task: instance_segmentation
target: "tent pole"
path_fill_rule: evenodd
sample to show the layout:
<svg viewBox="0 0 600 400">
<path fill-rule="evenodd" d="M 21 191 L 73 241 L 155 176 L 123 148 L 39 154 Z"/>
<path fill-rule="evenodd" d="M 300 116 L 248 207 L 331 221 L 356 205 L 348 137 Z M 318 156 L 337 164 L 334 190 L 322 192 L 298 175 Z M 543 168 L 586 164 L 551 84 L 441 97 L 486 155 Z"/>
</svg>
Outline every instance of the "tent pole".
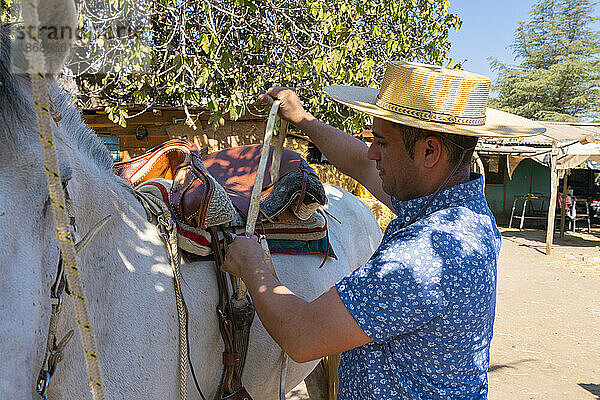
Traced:
<svg viewBox="0 0 600 400">
<path fill-rule="evenodd" d="M 557 161 L 558 149 L 557 142 L 553 140 L 550 168 L 551 186 L 551 192 L 548 215 L 546 238 L 546 255 L 550 255 L 553 238 L 555 218 L 558 187 Z"/>
<path fill-rule="evenodd" d="M 561 212 L 560 234 L 560 238 L 564 238 L 565 218 L 567 189 L 568 175 L 569 170 L 565 170 L 564 174 L 563 183 L 562 197 Z"/>
<path fill-rule="evenodd" d="M 473 154 L 473 158 L 477 167 L 478 171 L 477 172 L 481 173 L 484 183 L 484 188 L 486 179 L 484 166 L 482 161 L 477 152 L 475 151 Z"/>
</svg>

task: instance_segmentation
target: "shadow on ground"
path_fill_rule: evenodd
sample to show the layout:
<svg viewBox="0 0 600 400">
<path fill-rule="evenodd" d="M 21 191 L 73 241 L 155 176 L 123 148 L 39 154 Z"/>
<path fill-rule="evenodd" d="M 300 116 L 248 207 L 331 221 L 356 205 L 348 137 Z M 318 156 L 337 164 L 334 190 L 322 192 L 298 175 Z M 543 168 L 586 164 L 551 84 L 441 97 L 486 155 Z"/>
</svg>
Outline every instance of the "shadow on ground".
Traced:
<svg viewBox="0 0 600 400">
<path fill-rule="evenodd" d="M 563 238 L 559 238 L 559 234 L 555 232 L 553 245 L 573 247 L 595 247 L 600 246 L 600 230 L 596 228 L 591 233 L 583 232 L 565 232 L 565 236 Z M 529 229 L 520 230 L 513 228 L 501 228 L 502 236 L 508 239 L 514 239 L 518 240 L 519 244 L 532 247 L 539 246 L 545 246 L 546 236 L 546 232 L 543 230 Z"/>
<path fill-rule="evenodd" d="M 528 362 L 532 362 L 537 361 L 537 359 L 529 358 L 525 359 L 519 360 L 509 364 L 494 364 L 489 366 L 488 371 L 490 373 L 500 370 L 505 369 L 515 369 L 517 365 Z"/>
<path fill-rule="evenodd" d="M 600 385 L 598 384 L 589 384 L 579 383 L 578 385 L 592 394 L 599 397 L 596 398 L 598 399 L 596 400 L 600 400 Z"/>
</svg>

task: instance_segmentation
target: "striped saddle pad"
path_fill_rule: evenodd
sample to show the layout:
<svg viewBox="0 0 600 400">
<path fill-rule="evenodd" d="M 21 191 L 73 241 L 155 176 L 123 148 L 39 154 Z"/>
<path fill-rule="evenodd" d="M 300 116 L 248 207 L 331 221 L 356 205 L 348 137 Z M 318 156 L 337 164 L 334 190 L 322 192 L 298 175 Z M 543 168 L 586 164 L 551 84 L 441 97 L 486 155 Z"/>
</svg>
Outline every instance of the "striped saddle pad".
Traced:
<svg viewBox="0 0 600 400">
<path fill-rule="evenodd" d="M 285 210 L 269 221 L 260 221 L 256 227 L 255 234 L 264 234 L 268 241 L 272 253 L 301 254 L 317 254 L 335 257 L 328 240 L 327 231 L 327 222 L 325 216 L 318 210 L 314 212 L 306 220 L 301 220 L 290 210 Z M 192 226 L 177 220 L 178 245 L 185 253 L 189 253 L 187 259 L 194 258 L 189 256 L 208 257 L 212 255 L 211 235 L 207 230 Z M 136 186 L 137 190 L 162 198 L 166 204 L 170 204 L 171 189 L 173 181 L 169 179 L 157 178 L 148 180 Z M 245 230 L 244 218 L 232 207 L 233 215 L 229 223 L 222 225 L 234 234 L 243 234 Z M 219 240 L 224 241 L 223 233 L 219 229 Z"/>
</svg>

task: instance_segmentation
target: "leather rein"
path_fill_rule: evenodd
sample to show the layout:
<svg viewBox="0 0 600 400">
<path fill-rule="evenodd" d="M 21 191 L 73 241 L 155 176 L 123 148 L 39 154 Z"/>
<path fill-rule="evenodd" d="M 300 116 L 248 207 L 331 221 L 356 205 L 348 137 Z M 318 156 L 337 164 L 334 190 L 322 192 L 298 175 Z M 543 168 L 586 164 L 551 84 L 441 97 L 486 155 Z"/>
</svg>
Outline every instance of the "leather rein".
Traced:
<svg viewBox="0 0 600 400">
<path fill-rule="evenodd" d="M 58 318 L 62 310 L 63 298 L 63 293 L 71 294 L 69 289 L 64 267 L 62 250 L 60 251 L 57 266 L 57 271 L 55 280 L 50 290 L 51 312 L 44 356 L 41 368 L 39 373 L 36 387 L 36 391 L 42 399 L 46 400 L 50 381 L 56 370 L 57 365 L 63 360 L 63 351 L 74 335 L 74 330 L 69 330 L 60 341 L 57 341 L 57 332 Z M 109 215 L 100 221 L 78 242 L 74 241 L 78 228 L 76 222 L 71 198 L 69 194 L 67 186 L 68 182 L 63 182 L 63 188 L 65 199 L 65 208 L 69 218 L 70 234 L 74 243 L 76 253 L 78 253 L 85 247 L 108 220 L 111 216 Z"/>
<path fill-rule="evenodd" d="M 49 387 L 50 381 L 56 369 L 57 364 L 62 361 L 64 349 L 74 335 L 74 331 L 70 330 L 61 340 L 57 342 L 56 330 L 59 316 L 61 312 L 64 292 L 70 294 L 64 272 L 62 257 L 61 252 L 58 263 L 56 279 L 50 290 L 51 307 L 51 313 L 44 357 L 37 381 L 36 392 L 45 400 L 47 399 L 47 391 Z"/>
</svg>

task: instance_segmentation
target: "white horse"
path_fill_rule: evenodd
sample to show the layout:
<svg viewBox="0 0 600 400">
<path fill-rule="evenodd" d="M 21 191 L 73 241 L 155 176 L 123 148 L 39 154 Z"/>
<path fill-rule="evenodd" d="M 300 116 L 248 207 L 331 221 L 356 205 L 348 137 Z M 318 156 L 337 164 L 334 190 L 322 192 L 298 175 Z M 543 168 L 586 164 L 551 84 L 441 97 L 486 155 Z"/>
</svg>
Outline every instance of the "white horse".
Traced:
<svg viewBox="0 0 600 400">
<path fill-rule="evenodd" d="M 154 225 L 147 222 L 144 210 L 135 198 L 129 185 L 111 173 L 112 160 L 102 143 L 82 121 L 70 98 L 60 92 L 55 82 L 53 88 L 55 107 L 63 114 L 57 134 L 61 174 L 67 182 L 80 232 L 86 232 L 107 215 L 112 216 L 107 224 L 79 256 L 91 322 L 94 327 L 107 399 L 176 399 L 178 395 L 178 328 L 171 271 L 164 247 Z M 44 353 L 50 313 L 50 287 L 55 278 L 59 256 L 52 215 L 47 203 L 47 192 L 28 78 L 10 70 L 9 40 L 3 31 L 0 55 L 0 308 L 0 399 L 37 399 L 34 389 Z M 313 300 L 343 276 L 368 259 L 380 241 L 381 233 L 375 219 L 367 207 L 346 191 L 332 186 L 325 186 L 329 201 L 326 209 L 342 223 L 329 219 L 329 235 L 338 260 L 331 259 L 320 269 L 321 258 L 316 256 L 274 255 L 274 264 L 281 281 L 305 299 Z M 213 265 L 210 261 L 182 265 L 183 290 L 190 312 L 191 359 L 206 397 L 213 396 L 220 379 L 222 345 L 216 317 L 217 288 Z M 49 399 L 85 399 L 91 396 L 71 298 L 65 298 L 57 335 L 60 339 L 70 328 L 76 331 L 51 382 Z M 253 324 L 244 376 L 244 384 L 255 399 L 277 399 L 279 381 L 280 349 L 256 318 Z M 73 19 L 61 10 L 72 10 L 71 0 L 48 0 L 40 4 L 41 23 L 70 23 Z M 290 390 L 308 375 L 317 361 L 301 364 L 289 363 L 286 389 Z M 45 54 L 50 64 L 61 67 L 66 53 Z M 190 382 L 188 392 L 191 399 L 199 398 Z"/>
</svg>

